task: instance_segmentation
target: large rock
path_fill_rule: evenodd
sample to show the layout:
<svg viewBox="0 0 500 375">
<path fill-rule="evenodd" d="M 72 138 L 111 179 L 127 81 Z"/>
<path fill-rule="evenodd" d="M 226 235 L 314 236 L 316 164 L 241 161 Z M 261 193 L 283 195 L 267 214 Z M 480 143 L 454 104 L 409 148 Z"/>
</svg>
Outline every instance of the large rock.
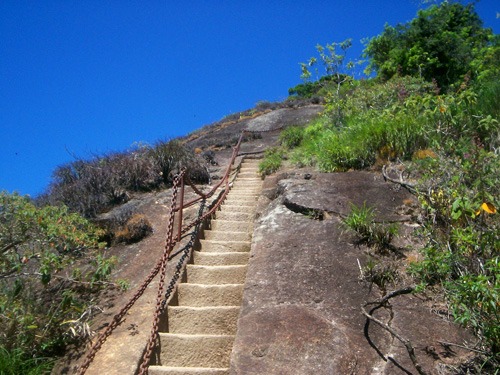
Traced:
<svg viewBox="0 0 500 375">
<path fill-rule="evenodd" d="M 378 299 L 381 295 L 376 287 L 360 281 L 359 263 L 365 264 L 366 249 L 352 244 L 352 238 L 341 231 L 339 215 L 348 213 L 351 201 L 358 205 L 376 206 L 382 220 L 401 221 L 394 211 L 410 197 L 407 192 L 385 182 L 376 174 L 364 172 L 353 172 L 342 174 L 314 174 L 305 178 L 300 172 L 293 178 L 285 178 L 278 182 L 273 195 L 271 186 L 265 186 L 266 199 L 275 198 L 264 210 L 256 223 L 238 330 L 231 365 L 231 374 L 416 374 L 404 346 L 376 325 L 367 323 L 359 308 L 363 303 Z M 392 310 L 382 308 L 373 313 L 380 319 L 386 321 L 403 336 L 411 340 L 417 350 L 417 355 L 426 369 L 432 371 L 445 356 L 449 358 L 464 353 L 447 351 L 438 341 L 461 343 L 466 336 L 461 330 L 432 313 L 417 297 L 401 296 L 392 301 Z M 307 213 L 323 211 L 323 216 L 314 216 Z M 433 348 L 433 355 L 428 354 L 429 348 Z"/>
</svg>

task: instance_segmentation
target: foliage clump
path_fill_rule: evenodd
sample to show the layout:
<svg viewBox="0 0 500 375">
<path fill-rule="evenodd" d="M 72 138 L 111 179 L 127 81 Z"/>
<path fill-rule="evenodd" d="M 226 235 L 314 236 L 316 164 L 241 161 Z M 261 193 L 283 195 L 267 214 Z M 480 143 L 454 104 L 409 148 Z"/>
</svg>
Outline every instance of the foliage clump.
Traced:
<svg viewBox="0 0 500 375">
<path fill-rule="evenodd" d="M 283 151 L 280 147 L 277 147 L 266 150 L 263 160 L 259 163 L 259 172 L 262 176 L 269 175 L 275 172 L 280 168 L 283 156 Z"/>
<path fill-rule="evenodd" d="M 415 18 L 406 24 L 399 24 L 395 27 L 386 24 L 382 34 L 367 41 L 364 56 L 370 59 L 369 69 L 375 70 L 382 79 L 387 80 L 398 74 L 405 76 L 419 76 L 428 81 L 435 79 L 439 85 L 446 88 L 455 83 L 469 71 L 473 71 L 474 55 L 483 48 L 487 47 L 493 35 L 491 29 L 483 28 L 483 23 L 474 9 L 474 4 L 463 5 L 457 2 L 444 1 L 439 5 L 433 5 L 425 10 L 420 10 Z"/>
<path fill-rule="evenodd" d="M 187 168 L 187 173 L 193 181 L 203 182 L 208 180 L 208 173 L 191 151 L 185 147 L 177 140 L 164 141 L 160 140 L 153 145 L 139 145 L 127 151 L 110 153 L 102 156 L 96 156 L 88 160 L 79 159 L 58 167 L 54 172 L 52 181 L 46 193 L 36 199 L 40 205 L 48 204 L 55 205 L 64 204 L 73 212 L 77 212 L 87 218 L 94 218 L 99 214 L 116 205 L 128 201 L 131 193 L 149 191 L 156 189 L 171 183 L 174 175 L 183 167 Z"/>
<path fill-rule="evenodd" d="M 304 128 L 297 126 L 293 126 L 285 129 L 280 133 L 279 140 L 282 146 L 286 148 L 291 148 L 299 146 L 304 136 Z"/>
<path fill-rule="evenodd" d="M 392 240 L 398 234 L 399 226 L 395 223 L 390 224 L 386 223 L 378 223 L 375 219 L 375 212 L 373 207 L 366 207 L 366 202 L 361 208 L 351 203 L 351 212 L 346 217 L 342 219 L 342 224 L 346 230 L 354 232 L 359 236 L 359 241 L 370 246 L 375 246 L 380 251 L 382 251 L 390 249 Z"/>
<path fill-rule="evenodd" d="M 104 245 L 100 240 L 104 232 L 76 213 L 70 213 L 67 207 L 46 206 L 41 208 L 36 207 L 29 197 L 6 193 L 2 190 L 0 197 L 0 346 L 0 373 L 9 373 L 9 368 L 22 368 L 22 373 L 30 373 L 34 367 L 39 370 L 47 367 L 47 360 L 60 353 L 68 343 L 85 338 L 89 333 L 87 321 L 92 318 L 92 296 L 102 282 L 107 280 L 115 262 L 115 258 L 106 258 L 102 249 Z"/>
<path fill-rule="evenodd" d="M 135 214 L 129 219 L 122 230 L 116 232 L 115 237 L 115 242 L 118 243 L 122 242 L 131 243 L 137 242 L 141 240 L 153 232 L 153 227 L 150 221 L 145 215 L 141 214 Z"/>
</svg>

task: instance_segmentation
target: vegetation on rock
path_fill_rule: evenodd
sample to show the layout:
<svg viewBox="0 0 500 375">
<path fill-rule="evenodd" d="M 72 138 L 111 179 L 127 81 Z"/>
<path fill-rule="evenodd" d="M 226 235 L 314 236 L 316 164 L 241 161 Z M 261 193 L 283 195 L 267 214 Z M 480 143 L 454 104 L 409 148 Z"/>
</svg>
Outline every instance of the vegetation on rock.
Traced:
<svg viewBox="0 0 500 375">
<path fill-rule="evenodd" d="M 344 79 L 340 86 L 330 86 L 323 115 L 302 131 L 300 138 L 285 155 L 297 166 L 313 165 L 325 172 L 346 171 L 351 169 L 380 168 L 384 163 L 399 162 L 419 181 L 413 186 L 423 209 L 421 237 L 426 243 L 422 250 L 423 260 L 412 265 L 411 271 L 422 290 L 430 286 L 441 287 L 457 322 L 474 330 L 480 340 L 480 348 L 490 354 L 483 359 L 482 371 L 497 367 L 500 355 L 500 217 L 497 211 L 500 207 L 500 188 L 498 182 L 500 171 L 500 58 L 499 36 L 484 28 L 472 4 L 442 2 L 418 13 L 416 18 L 405 25 L 385 26 L 383 33 L 367 42 L 365 54 L 378 77 L 364 80 Z M 345 221 L 345 225 L 358 233 L 365 241 L 372 242 L 378 227 L 370 221 L 371 211 L 357 208 Z M 325 65 L 327 73 L 335 59 L 325 60 L 320 49 L 320 59 L 312 58 L 308 64 L 302 64 L 302 77 L 309 78 L 308 69 L 319 61 Z M 282 139 L 288 139 L 289 135 L 283 132 Z"/>
<path fill-rule="evenodd" d="M 253 110 L 237 113 L 193 133 L 183 140 L 159 141 L 153 145 L 137 145 L 129 150 L 74 161 L 57 168 L 47 192 L 34 200 L 14 194 L 0 192 L 0 373 L 45 373 L 51 370 L 50 359 L 61 352 L 66 345 L 89 334 L 88 321 L 92 318 L 93 294 L 109 277 L 114 261 L 105 257 L 102 240 L 105 233 L 89 221 L 114 206 L 126 202 L 132 193 L 148 191 L 167 186 L 180 168 L 186 167 L 191 180 L 202 182 L 208 179 L 208 173 L 192 149 L 209 163 L 215 164 L 210 147 L 232 147 L 237 139 L 216 139 L 211 145 L 199 140 L 201 134 L 228 126 L 277 108 L 325 101 L 325 113 L 306 127 L 291 127 L 282 132 L 279 146 L 267 151 L 259 169 L 263 176 L 279 170 L 283 157 L 298 166 L 315 166 L 321 171 L 336 172 L 367 168 L 380 168 L 384 163 L 401 162 L 419 181 L 414 187 L 422 207 L 421 236 L 427 242 L 421 250 L 423 260 L 412 265 L 411 272 L 423 290 L 432 286 L 444 289 L 456 321 L 475 330 L 480 342 L 479 349 L 489 354 L 482 370 L 498 366 L 500 353 L 500 204 L 500 37 L 484 27 L 473 6 L 447 1 L 418 12 L 416 18 L 405 25 L 385 26 L 381 34 L 367 41 L 364 54 L 377 78 L 354 80 L 353 71 L 358 64 L 346 60 L 350 40 L 317 47 L 319 55 L 301 65 L 304 82 L 289 90 L 290 98 L 282 103 L 259 102 Z M 344 224 L 361 235 L 363 240 L 380 248 L 387 247 L 397 232 L 397 227 L 373 223 L 373 212 L 366 208 L 355 208 Z M 117 236 L 116 241 L 134 242 L 151 232 L 151 225 L 145 217 L 135 214 Z M 324 68 L 324 75 L 312 82 L 310 69 Z M 377 272 L 386 281 L 390 271 Z"/>
<path fill-rule="evenodd" d="M 154 190 L 171 183 L 174 175 L 183 167 L 187 168 L 187 172 L 193 181 L 203 182 L 208 180 L 208 174 L 191 150 L 182 145 L 179 140 L 164 141 L 160 140 L 153 145 L 140 144 L 124 152 L 116 152 L 94 157 L 88 160 L 80 159 L 58 167 L 54 172 L 52 181 L 46 193 L 38 197 L 37 201 L 39 205 L 51 204 L 55 205 L 64 204 L 73 212 L 77 212 L 87 218 L 94 218 L 99 214 L 116 205 L 126 202 L 131 192 L 141 192 Z"/>
</svg>

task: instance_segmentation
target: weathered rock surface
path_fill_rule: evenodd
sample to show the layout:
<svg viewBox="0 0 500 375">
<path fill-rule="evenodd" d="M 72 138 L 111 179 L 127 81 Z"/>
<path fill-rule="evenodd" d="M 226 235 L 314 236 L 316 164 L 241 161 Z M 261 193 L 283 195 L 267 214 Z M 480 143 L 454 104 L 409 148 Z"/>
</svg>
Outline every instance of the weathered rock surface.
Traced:
<svg viewBox="0 0 500 375">
<path fill-rule="evenodd" d="M 279 109 L 252 119 L 244 119 L 230 126 L 205 134 L 190 142 L 189 146 L 193 148 L 199 147 L 203 148 L 209 146 L 225 143 L 229 140 L 233 139 L 237 140 L 243 129 L 255 131 L 263 131 L 295 125 L 306 125 L 325 108 L 321 105 L 311 105 L 309 106 L 294 108 L 285 108 Z M 254 152 L 263 151 L 276 141 L 279 132 L 266 133 L 261 139 L 243 143 L 240 150 L 242 152 Z M 224 164 L 219 161 L 220 155 L 217 155 L 219 164 Z"/>
<path fill-rule="evenodd" d="M 268 184 L 264 194 L 275 198 L 262 212 L 255 226 L 248 272 L 244 292 L 242 308 L 231 365 L 231 374 L 416 374 L 404 346 L 374 324 L 367 325 L 359 307 L 364 303 L 381 298 L 377 288 L 360 281 L 358 261 L 363 265 L 366 256 L 365 249 L 352 245 L 350 236 L 343 234 L 339 227 L 340 219 L 336 214 L 348 214 L 350 201 L 358 205 L 377 206 L 381 219 L 400 221 L 395 211 L 409 196 L 407 192 L 381 180 L 379 175 L 366 172 L 352 172 L 341 174 L 313 174 L 306 180 L 297 173 L 295 179 L 283 174 L 274 191 Z M 464 353 L 447 351 L 438 340 L 461 343 L 466 335 L 461 330 L 432 313 L 416 296 L 400 296 L 391 301 L 392 310 L 381 308 L 373 314 L 388 323 L 402 335 L 410 340 L 417 349 L 417 356 L 428 372 L 434 372 L 438 359 L 453 360 L 453 356 Z M 302 214 L 316 210 L 327 213 L 322 220 L 313 220 L 311 215 Z M 429 348 L 433 348 L 434 357 L 428 354 Z"/>
</svg>

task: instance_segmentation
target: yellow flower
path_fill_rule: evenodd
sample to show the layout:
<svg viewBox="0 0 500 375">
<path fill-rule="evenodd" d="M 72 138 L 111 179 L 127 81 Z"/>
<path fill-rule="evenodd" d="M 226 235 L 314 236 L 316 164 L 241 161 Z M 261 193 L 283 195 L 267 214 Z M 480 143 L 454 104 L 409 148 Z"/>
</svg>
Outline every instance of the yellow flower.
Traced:
<svg viewBox="0 0 500 375">
<path fill-rule="evenodd" d="M 440 106 L 439 111 L 442 113 L 446 112 L 446 108 L 444 106 Z"/>
<path fill-rule="evenodd" d="M 497 209 L 490 203 L 486 203 L 486 202 L 482 204 L 481 207 L 484 211 L 490 214 L 494 214 L 497 213 Z"/>
</svg>

